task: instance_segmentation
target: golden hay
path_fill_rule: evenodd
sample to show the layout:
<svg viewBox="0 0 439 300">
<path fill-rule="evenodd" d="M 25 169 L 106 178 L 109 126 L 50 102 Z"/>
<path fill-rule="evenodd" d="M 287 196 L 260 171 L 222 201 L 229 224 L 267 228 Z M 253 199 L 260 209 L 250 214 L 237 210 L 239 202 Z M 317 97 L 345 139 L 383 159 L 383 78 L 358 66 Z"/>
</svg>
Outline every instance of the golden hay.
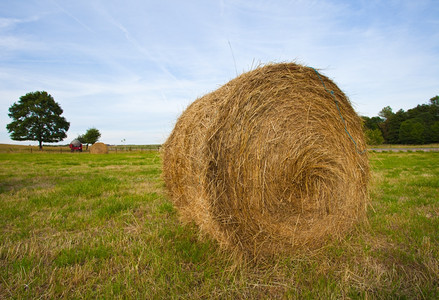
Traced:
<svg viewBox="0 0 439 300">
<path fill-rule="evenodd" d="M 95 154 L 108 154 L 108 148 L 106 144 L 99 142 L 95 143 L 90 147 L 90 153 Z"/>
<path fill-rule="evenodd" d="M 313 69 L 293 63 L 267 65 L 239 76 L 217 90 L 198 99 L 188 107 L 178 120 L 172 133 L 162 148 L 163 164 L 163 177 L 170 195 L 184 222 L 194 222 L 200 227 L 200 232 L 216 239 L 221 246 L 240 256 L 244 254 L 253 258 L 261 258 L 302 248 L 317 248 L 331 236 L 338 237 L 345 233 L 353 224 L 365 217 L 369 171 L 367 154 L 360 152 L 366 147 L 359 117 L 342 91 L 330 80 Z"/>
</svg>

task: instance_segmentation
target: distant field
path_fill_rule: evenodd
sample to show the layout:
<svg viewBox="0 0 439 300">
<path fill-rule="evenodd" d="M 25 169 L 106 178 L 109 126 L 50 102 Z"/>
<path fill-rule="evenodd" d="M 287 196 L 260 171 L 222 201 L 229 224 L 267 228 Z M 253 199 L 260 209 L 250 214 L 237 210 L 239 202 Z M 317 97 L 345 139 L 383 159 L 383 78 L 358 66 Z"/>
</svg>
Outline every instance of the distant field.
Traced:
<svg viewBox="0 0 439 300">
<path fill-rule="evenodd" d="M 369 151 L 372 151 L 376 149 L 384 150 L 387 149 L 395 151 L 398 151 L 398 149 L 404 150 L 406 151 L 412 149 L 413 151 L 420 150 L 427 150 L 429 149 L 435 151 L 439 151 L 439 144 L 435 144 L 415 145 L 409 145 L 389 144 L 385 144 L 381 145 L 376 145 L 370 146 L 368 147 Z"/>
<path fill-rule="evenodd" d="M 368 223 L 357 226 L 344 240 L 333 241 L 319 251 L 296 253 L 279 258 L 268 265 L 234 266 L 227 253 L 221 252 L 214 241 L 198 238 L 196 228 L 180 226 L 176 212 L 165 193 L 161 176 L 161 160 L 157 151 L 127 151 L 105 155 L 46 153 L 0 153 L 0 299 L 9 298 L 27 299 L 36 298 L 125 298 L 144 299 L 181 298 L 194 299 L 217 298 L 237 299 L 258 298 L 301 298 L 317 299 L 340 298 L 399 298 L 438 299 L 439 293 L 439 153 L 370 153 L 372 170 L 371 203 L 368 213 Z"/>
<path fill-rule="evenodd" d="M 109 145 L 109 152 L 140 151 L 159 150 L 161 146 L 160 144 L 153 144 L 149 145 Z M 14 145 L 10 144 L 0 144 L 0 153 L 32 153 L 36 151 L 39 151 L 38 146 Z M 386 144 L 382 145 L 374 145 L 368 147 L 369 151 L 373 151 L 375 149 L 413 149 L 430 148 L 439 149 L 439 144 L 413 145 L 399 145 Z M 70 152 L 70 148 L 66 145 L 62 146 L 55 146 L 48 144 L 50 145 L 44 145 L 42 152 L 58 152 L 62 153 L 66 152 Z M 84 146 L 84 152 L 87 152 L 85 145 Z"/>
<path fill-rule="evenodd" d="M 39 150 L 38 146 L 15 145 L 10 144 L 0 144 L 0 153 L 21 152 L 27 152 L 31 153 L 32 152 L 39 151 Z M 70 148 L 67 146 L 44 146 L 44 150 L 49 152 L 69 152 Z"/>
<path fill-rule="evenodd" d="M 62 153 L 71 151 L 68 145 L 60 146 L 44 145 L 42 151 L 40 151 L 38 146 L 15 145 L 9 144 L 0 144 L 0 153 L 23 153 L 46 152 L 51 152 L 49 153 L 57 152 Z M 141 151 L 158 150 L 161 146 L 159 144 L 154 144 L 150 145 L 109 145 L 109 152 L 137 151 Z M 83 152 L 88 152 L 85 145 L 83 147 Z"/>
</svg>

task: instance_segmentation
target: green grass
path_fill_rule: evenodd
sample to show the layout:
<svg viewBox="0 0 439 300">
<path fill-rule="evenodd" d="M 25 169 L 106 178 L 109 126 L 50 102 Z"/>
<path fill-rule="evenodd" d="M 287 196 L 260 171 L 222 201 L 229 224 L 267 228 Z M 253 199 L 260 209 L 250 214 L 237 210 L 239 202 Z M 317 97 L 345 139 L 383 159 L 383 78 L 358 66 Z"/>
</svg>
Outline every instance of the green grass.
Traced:
<svg viewBox="0 0 439 300">
<path fill-rule="evenodd" d="M 178 220 L 178 213 L 164 193 L 164 185 L 161 179 L 161 162 L 157 152 L 138 152 L 134 151 L 107 155 L 56 153 L 0 153 L 0 298 L 149 298 L 153 299 L 174 298 L 239 298 L 298 298 L 302 299 L 349 298 L 416 298 L 433 299 L 439 296 L 439 153 L 372 153 L 370 157 L 372 170 L 371 199 L 367 223 L 359 225 L 342 240 L 329 242 L 324 248 L 312 252 L 294 253 L 263 265 L 236 266 L 227 253 L 221 252 L 214 241 L 199 237 L 195 226 L 182 226 Z"/>
</svg>

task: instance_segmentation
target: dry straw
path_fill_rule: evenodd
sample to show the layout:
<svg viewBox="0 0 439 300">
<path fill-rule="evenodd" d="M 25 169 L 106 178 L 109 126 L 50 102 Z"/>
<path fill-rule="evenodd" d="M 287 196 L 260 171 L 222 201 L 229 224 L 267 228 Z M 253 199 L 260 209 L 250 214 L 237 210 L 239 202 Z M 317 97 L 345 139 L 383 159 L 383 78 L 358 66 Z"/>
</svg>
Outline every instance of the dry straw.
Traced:
<svg viewBox="0 0 439 300">
<path fill-rule="evenodd" d="M 260 258 L 307 248 L 312 249 L 319 247 L 330 237 L 341 237 L 354 224 L 365 217 L 369 171 L 367 154 L 356 151 L 366 147 L 359 117 L 342 91 L 330 80 L 313 69 L 293 63 L 267 65 L 239 76 L 217 90 L 198 99 L 188 107 L 178 120 L 172 133 L 162 148 L 163 164 L 163 177 L 170 195 L 184 222 L 194 222 L 200 227 L 200 232 L 217 240 L 221 246 L 240 256 Z"/>
<path fill-rule="evenodd" d="M 90 149 L 90 153 L 95 154 L 108 154 L 108 148 L 106 144 L 99 142 L 93 144 Z"/>
</svg>

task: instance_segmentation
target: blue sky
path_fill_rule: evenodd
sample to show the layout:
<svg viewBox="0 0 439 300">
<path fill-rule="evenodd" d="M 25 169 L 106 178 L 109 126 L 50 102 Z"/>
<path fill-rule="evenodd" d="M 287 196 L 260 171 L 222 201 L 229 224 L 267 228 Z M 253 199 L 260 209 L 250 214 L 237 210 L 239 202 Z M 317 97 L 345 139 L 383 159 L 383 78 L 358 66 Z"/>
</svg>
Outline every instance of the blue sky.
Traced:
<svg viewBox="0 0 439 300">
<path fill-rule="evenodd" d="M 321 69 L 322 73 L 333 79 L 348 96 L 360 115 L 375 116 L 385 106 L 405 110 L 429 101 L 431 97 L 439 94 L 439 2 L 435 0 L 382 0 L 337 0 L 276 0 L 196 1 L 104 0 L 71 1 L 49 0 L 28 1 L 2 0 L 0 4 L 0 143 L 35 144 L 35 142 L 16 142 L 11 140 L 5 126 L 12 120 L 8 117 L 8 108 L 22 96 L 29 92 L 44 90 L 51 94 L 64 110 L 63 116 L 71 123 L 67 138 L 62 143 L 68 142 L 91 127 L 97 127 L 102 133 L 101 142 L 115 144 L 150 144 L 164 142 L 171 131 L 177 118 L 192 101 L 226 83 L 237 75 L 264 63 L 293 61 Z"/>
</svg>

